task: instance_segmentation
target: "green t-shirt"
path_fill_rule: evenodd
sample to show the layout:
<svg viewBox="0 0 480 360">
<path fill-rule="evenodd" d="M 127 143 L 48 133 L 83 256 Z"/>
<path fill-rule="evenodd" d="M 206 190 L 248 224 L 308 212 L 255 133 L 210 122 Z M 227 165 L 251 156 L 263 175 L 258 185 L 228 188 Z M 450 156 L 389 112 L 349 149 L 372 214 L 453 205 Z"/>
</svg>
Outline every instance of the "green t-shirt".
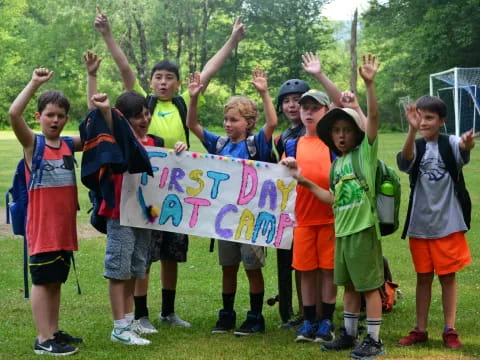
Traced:
<svg viewBox="0 0 480 360">
<path fill-rule="evenodd" d="M 360 166 L 368 185 L 369 189 L 374 189 L 377 159 L 378 142 L 376 138 L 372 145 L 369 144 L 367 135 L 365 136 L 360 146 L 349 153 L 338 158 L 331 169 L 333 173 L 333 179 L 339 179 L 335 186 L 334 193 L 334 198 L 335 232 L 337 237 L 347 236 L 361 231 L 377 224 L 378 223 L 376 211 L 372 206 L 372 202 L 358 180 L 354 175 L 352 161 L 352 156 L 354 152 L 360 152 Z"/>
<path fill-rule="evenodd" d="M 158 99 L 149 128 L 148 133 L 164 138 L 166 148 L 173 148 L 176 142 L 179 141 L 186 143 L 186 137 L 180 114 L 177 108 L 171 100 L 165 101 Z M 133 89 L 135 91 L 146 97 L 148 95 L 136 79 Z M 188 90 L 181 94 L 181 95 L 185 101 L 188 108 L 189 100 Z M 205 102 L 204 96 L 200 94 L 198 106 L 202 106 Z"/>
</svg>

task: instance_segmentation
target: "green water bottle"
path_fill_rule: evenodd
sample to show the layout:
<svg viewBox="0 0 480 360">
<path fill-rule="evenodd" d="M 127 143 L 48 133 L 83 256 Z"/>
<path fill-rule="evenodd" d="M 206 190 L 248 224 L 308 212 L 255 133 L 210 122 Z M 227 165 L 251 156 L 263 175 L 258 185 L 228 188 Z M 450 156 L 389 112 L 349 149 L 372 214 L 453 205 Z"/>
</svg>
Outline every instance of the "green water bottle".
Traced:
<svg viewBox="0 0 480 360">
<path fill-rule="evenodd" d="M 394 194 L 394 188 L 393 184 L 389 181 L 386 181 L 381 184 L 381 188 L 380 189 L 382 194 L 388 196 L 393 196 Z"/>
</svg>

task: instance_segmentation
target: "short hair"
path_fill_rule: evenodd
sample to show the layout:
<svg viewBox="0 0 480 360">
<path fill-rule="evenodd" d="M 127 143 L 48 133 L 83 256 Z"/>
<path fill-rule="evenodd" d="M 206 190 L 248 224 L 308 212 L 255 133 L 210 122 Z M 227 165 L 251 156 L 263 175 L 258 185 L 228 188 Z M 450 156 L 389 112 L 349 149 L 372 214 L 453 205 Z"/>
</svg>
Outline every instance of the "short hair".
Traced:
<svg viewBox="0 0 480 360">
<path fill-rule="evenodd" d="M 130 90 L 121 94 L 116 100 L 115 107 L 128 119 L 138 116 L 142 113 L 144 108 L 148 108 L 146 98 L 134 90 Z"/>
<path fill-rule="evenodd" d="M 253 121 L 253 125 L 247 130 L 249 134 L 255 127 L 259 114 L 256 103 L 249 98 L 245 96 L 231 96 L 228 100 L 224 107 L 224 115 L 231 109 L 238 111 L 239 114 L 247 120 Z"/>
<path fill-rule="evenodd" d="M 61 92 L 56 90 L 47 90 L 42 93 L 39 97 L 37 101 L 37 111 L 41 114 L 48 104 L 52 104 L 56 105 L 61 108 L 65 109 L 65 113 L 68 114 L 70 108 L 70 104 L 68 100 L 65 95 Z"/>
<path fill-rule="evenodd" d="M 163 60 L 161 61 L 156 63 L 153 67 L 151 71 L 150 79 L 152 79 L 154 74 L 156 71 L 165 70 L 171 72 L 175 74 L 178 81 L 180 78 L 179 69 L 178 65 L 168 60 Z"/>
<path fill-rule="evenodd" d="M 439 97 L 426 95 L 421 97 L 417 100 L 415 105 L 418 110 L 424 110 L 432 112 L 437 114 L 441 118 L 446 118 L 447 114 L 447 109 L 446 105 L 443 100 L 442 101 Z"/>
</svg>

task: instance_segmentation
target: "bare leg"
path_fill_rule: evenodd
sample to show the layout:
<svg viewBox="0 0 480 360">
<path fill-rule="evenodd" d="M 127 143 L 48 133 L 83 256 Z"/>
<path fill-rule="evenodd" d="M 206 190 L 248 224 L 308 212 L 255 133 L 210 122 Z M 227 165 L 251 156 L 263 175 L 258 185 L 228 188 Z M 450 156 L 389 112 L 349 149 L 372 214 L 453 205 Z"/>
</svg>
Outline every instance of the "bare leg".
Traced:
<svg viewBox="0 0 480 360">
<path fill-rule="evenodd" d="M 417 327 L 421 332 L 425 332 L 427 328 L 428 322 L 428 317 L 429 309 L 431 301 L 431 289 L 434 276 L 433 272 L 429 273 L 417 273 L 416 298 L 416 305 Z"/>
<path fill-rule="evenodd" d="M 33 285 L 31 293 L 31 305 L 34 321 L 38 334 L 38 341 L 41 343 L 53 337 L 53 333 L 58 330 L 58 323 L 60 299 L 61 282 L 57 282 L 55 283 L 51 283 L 39 285 Z"/>
<path fill-rule="evenodd" d="M 112 312 L 114 320 L 120 320 L 124 318 L 126 312 L 125 309 L 125 292 L 126 280 L 121 280 L 109 279 L 109 291 L 110 301 Z"/>
<path fill-rule="evenodd" d="M 257 294 L 263 292 L 264 292 L 264 280 L 263 276 L 262 271 L 261 269 L 256 269 L 254 270 L 246 270 L 246 273 L 249 281 L 250 291 L 251 294 Z"/>
<path fill-rule="evenodd" d="M 301 290 L 302 294 L 303 306 L 312 306 L 316 304 L 317 298 L 317 292 L 319 292 L 316 286 L 317 284 L 317 275 L 319 271 L 318 270 L 306 271 L 301 271 Z"/>
<path fill-rule="evenodd" d="M 444 275 L 439 276 L 439 280 L 442 288 L 442 301 L 444 316 L 445 326 L 452 328 L 455 328 L 456 314 L 457 297 L 456 276 L 455 272 L 450 274 Z"/>
<path fill-rule="evenodd" d="M 222 266 L 222 293 L 227 294 L 231 294 L 236 292 L 237 284 L 237 275 L 239 267 L 238 263 L 237 265 L 227 266 Z"/>
</svg>

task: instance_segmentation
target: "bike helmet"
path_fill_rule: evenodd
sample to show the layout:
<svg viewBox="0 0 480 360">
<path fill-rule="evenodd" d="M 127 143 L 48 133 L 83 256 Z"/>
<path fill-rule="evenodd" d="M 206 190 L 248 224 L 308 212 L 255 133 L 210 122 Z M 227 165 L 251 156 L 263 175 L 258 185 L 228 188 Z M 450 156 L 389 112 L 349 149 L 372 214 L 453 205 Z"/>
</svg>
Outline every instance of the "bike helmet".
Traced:
<svg viewBox="0 0 480 360">
<path fill-rule="evenodd" d="M 299 79 L 289 79 L 281 85 L 277 98 L 277 111 L 280 112 L 281 110 L 281 105 L 283 100 L 286 95 L 297 93 L 302 94 L 306 92 L 310 89 L 309 85 L 304 81 Z"/>
</svg>

